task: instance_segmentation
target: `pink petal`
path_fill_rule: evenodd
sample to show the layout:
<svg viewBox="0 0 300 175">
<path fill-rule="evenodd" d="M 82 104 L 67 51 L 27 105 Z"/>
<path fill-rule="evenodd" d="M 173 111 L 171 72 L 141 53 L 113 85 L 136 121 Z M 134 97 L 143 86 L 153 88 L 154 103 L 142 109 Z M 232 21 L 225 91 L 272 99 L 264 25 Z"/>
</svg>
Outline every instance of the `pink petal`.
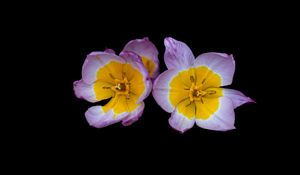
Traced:
<svg viewBox="0 0 300 175">
<path fill-rule="evenodd" d="M 166 48 L 164 56 L 164 60 L 167 67 L 169 69 L 180 68 L 178 69 L 185 68 L 183 69 L 188 68 L 194 63 L 195 58 L 192 52 L 188 46 L 184 43 L 176 40 L 172 38 L 168 37 L 169 38 L 165 38 L 164 43 Z"/>
<path fill-rule="evenodd" d="M 142 115 L 144 110 L 145 105 L 144 102 L 141 102 L 139 106 L 125 118 L 123 119 L 122 123 L 124 126 L 128 126 L 132 124 L 138 120 Z"/>
<path fill-rule="evenodd" d="M 153 85 L 151 80 L 150 79 L 146 79 L 145 84 L 146 90 L 140 97 L 138 101 L 139 102 L 140 102 L 147 98 L 150 94 L 152 90 Z"/>
<path fill-rule="evenodd" d="M 235 120 L 234 107 L 231 100 L 229 98 L 225 97 L 221 97 L 220 100 L 220 102 L 219 109 L 207 119 L 205 120 L 200 119 L 196 119 L 196 124 L 200 127 L 206 129 L 218 131 L 225 131 L 235 129 L 234 124 Z"/>
<path fill-rule="evenodd" d="M 104 51 L 104 52 L 112 54 L 115 54 L 115 51 L 112 49 L 106 48 Z"/>
<path fill-rule="evenodd" d="M 195 120 L 196 119 L 190 119 L 184 116 L 178 112 L 177 107 L 173 112 L 171 117 L 169 118 L 169 122 L 170 126 L 176 130 L 181 131 L 179 132 L 183 133 L 194 126 Z"/>
<path fill-rule="evenodd" d="M 136 63 L 141 63 L 142 65 L 142 61 L 140 56 L 134 52 L 130 51 L 123 51 L 119 54 L 126 62 L 131 64 L 131 63 L 135 64 Z"/>
<path fill-rule="evenodd" d="M 170 93 L 170 81 L 178 74 L 180 70 L 176 69 L 171 69 L 164 72 L 157 77 L 154 83 L 153 88 L 152 94 L 157 103 L 166 111 L 170 113 L 174 111 L 175 110 L 175 106 L 172 105 L 169 99 Z"/>
<path fill-rule="evenodd" d="M 87 84 L 85 83 L 81 80 L 77 81 L 76 80 L 73 84 L 73 88 L 76 96 L 77 98 L 81 98 L 86 100 L 90 102 L 97 102 L 96 96 L 93 88 L 93 84 Z"/>
<path fill-rule="evenodd" d="M 82 80 L 87 84 L 91 84 L 95 82 L 96 80 L 97 71 L 102 67 L 109 63 L 109 62 L 114 61 L 122 63 L 125 63 L 125 61 L 120 57 L 116 55 L 104 52 L 91 52 L 87 57 L 83 65 L 82 72 Z"/>
<path fill-rule="evenodd" d="M 129 41 L 125 46 L 123 50 L 124 51 L 131 51 L 136 53 L 137 54 L 141 56 L 143 55 L 151 59 L 156 62 L 160 62 L 159 61 L 157 57 L 158 55 L 158 51 L 154 44 L 146 37 L 142 39 L 137 39 Z"/>
<path fill-rule="evenodd" d="M 123 50 L 124 51 L 131 51 L 137 54 L 142 57 L 143 56 L 144 56 L 153 61 L 155 65 L 155 69 L 153 74 L 153 78 L 155 78 L 158 76 L 159 72 L 159 66 L 158 51 L 154 44 L 146 37 L 147 38 L 140 39 L 136 39 L 131 41 L 127 43 Z"/>
<path fill-rule="evenodd" d="M 213 71 L 218 74 L 221 78 L 221 86 L 223 86 L 230 85 L 232 82 L 235 69 L 235 63 L 234 59 L 232 55 L 226 55 L 228 54 L 209 52 L 211 53 L 206 53 L 202 54 L 196 58 L 193 67 L 206 66 Z"/>
<path fill-rule="evenodd" d="M 133 52 L 129 51 L 124 51 L 120 53 L 120 56 L 128 63 L 132 66 L 142 74 L 144 79 L 143 81 L 145 84 L 145 90 L 143 94 L 139 97 L 138 103 L 144 100 L 150 93 L 152 89 L 152 84 L 150 79 L 148 79 L 149 72 L 148 74 L 148 72 L 144 66 L 141 60 L 141 57 Z"/>
<path fill-rule="evenodd" d="M 119 122 L 129 114 L 126 112 L 123 113 L 116 116 L 111 109 L 109 111 L 105 113 L 102 108 L 102 106 L 93 106 L 86 111 L 85 115 L 87 120 L 90 125 L 95 127 L 98 128 L 102 128 L 115 123 Z"/>
<path fill-rule="evenodd" d="M 250 98 L 246 96 L 241 92 L 236 90 L 223 88 L 223 92 L 224 96 L 230 98 L 232 101 L 234 108 L 238 107 L 244 104 L 250 102 L 254 102 L 255 104 L 255 101 Z"/>
</svg>

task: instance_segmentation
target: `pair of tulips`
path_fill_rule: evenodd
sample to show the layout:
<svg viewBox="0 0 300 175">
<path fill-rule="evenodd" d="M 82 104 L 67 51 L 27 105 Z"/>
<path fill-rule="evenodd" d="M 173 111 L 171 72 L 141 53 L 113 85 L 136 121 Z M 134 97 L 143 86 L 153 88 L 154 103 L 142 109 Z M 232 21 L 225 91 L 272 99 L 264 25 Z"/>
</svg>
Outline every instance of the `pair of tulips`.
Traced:
<svg viewBox="0 0 300 175">
<path fill-rule="evenodd" d="M 159 67 L 158 51 L 153 43 L 147 38 L 133 40 L 127 43 L 122 52 L 118 56 L 112 49 L 107 49 L 102 52 L 93 52 L 88 55 L 82 67 L 82 79 L 74 82 L 74 90 L 77 97 L 82 98 L 90 102 L 97 102 L 106 99 L 111 99 L 106 105 L 90 107 L 85 114 L 87 120 L 90 125 L 95 127 L 100 128 L 119 122 L 126 126 L 130 125 L 136 121 L 142 116 L 145 106 L 144 99 L 148 97 L 151 91 L 154 98 L 159 106 L 172 115 L 169 119 L 169 123 L 171 127 L 183 133 L 187 130 L 193 127 L 195 123 L 202 128 L 219 131 L 227 131 L 235 128 L 234 123 L 235 121 L 234 108 L 248 102 L 254 102 L 253 100 L 237 90 L 222 88 L 232 83 L 235 67 L 235 62 L 232 55 L 212 52 L 201 54 L 196 59 L 188 46 L 184 43 L 169 37 L 164 40 L 165 48 L 164 61 L 168 70 L 160 74 Z"/>
</svg>

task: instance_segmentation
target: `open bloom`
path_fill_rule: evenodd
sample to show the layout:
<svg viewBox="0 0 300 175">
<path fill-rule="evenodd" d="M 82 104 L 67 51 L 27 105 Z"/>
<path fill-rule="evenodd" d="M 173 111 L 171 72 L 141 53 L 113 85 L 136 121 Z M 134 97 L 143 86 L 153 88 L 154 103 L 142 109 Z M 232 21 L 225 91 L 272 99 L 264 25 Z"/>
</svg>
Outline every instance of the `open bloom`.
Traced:
<svg viewBox="0 0 300 175">
<path fill-rule="evenodd" d="M 235 68 L 235 62 L 232 55 L 229 55 L 221 53 L 205 53 L 195 58 L 189 47 L 184 43 L 171 38 L 166 38 L 164 42 L 166 49 L 164 57 L 164 60 L 168 70 L 159 75 L 155 81 L 153 87 L 153 95 L 158 104 L 166 111 L 172 114 L 169 120 L 169 124 L 175 129 L 183 133 L 194 126 L 195 121 L 199 127 L 212 130 L 223 131 L 234 129 L 234 124 L 235 118 L 233 109 L 247 102 L 253 102 L 253 100 L 236 90 L 221 88 L 221 86 L 231 85 Z"/>
<path fill-rule="evenodd" d="M 129 125 L 136 121 L 142 114 L 145 106 L 143 101 L 150 93 L 152 85 L 148 72 L 144 66 L 141 57 L 135 53 L 130 51 L 124 51 L 120 53 L 120 56 L 115 55 L 113 50 L 109 49 L 104 52 L 93 52 L 88 55 L 83 65 L 82 72 L 82 79 L 74 82 L 74 90 L 77 97 L 91 102 L 95 102 L 111 98 L 107 104 L 103 106 L 94 106 L 88 109 L 85 115 L 87 120 L 90 125 L 99 128 L 101 128 L 120 121 L 125 126 Z"/>
<path fill-rule="evenodd" d="M 159 66 L 158 53 L 157 49 L 153 43 L 149 41 L 150 40 L 146 37 L 144 37 L 146 38 L 133 40 L 127 43 L 124 48 L 123 51 L 131 51 L 139 55 L 141 58 L 144 65 L 148 71 L 149 73 L 149 77 L 153 79 L 155 79 L 159 74 Z"/>
</svg>

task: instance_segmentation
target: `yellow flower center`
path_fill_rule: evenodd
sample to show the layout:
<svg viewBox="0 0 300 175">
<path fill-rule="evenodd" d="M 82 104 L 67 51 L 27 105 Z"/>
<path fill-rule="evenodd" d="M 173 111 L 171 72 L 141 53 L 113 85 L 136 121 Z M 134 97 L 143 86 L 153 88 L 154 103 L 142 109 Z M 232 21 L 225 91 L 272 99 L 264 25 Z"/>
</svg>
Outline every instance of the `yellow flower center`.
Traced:
<svg viewBox="0 0 300 175">
<path fill-rule="evenodd" d="M 143 94 L 146 89 L 145 80 L 142 74 L 136 69 L 131 65 L 127 63 L 120 63 L 115 61 L 111 61 L 105 65 L 98 70 L 97 75 L 97 80 L 94 84 L 94 90 L 97 100 L 102 101 L 100 100 L 107 99 L 113 97 L 107 104 L 103 106 L 103 111 L 106 112 L 113 108 L 114 114 L 120 114 L 124 112 L 131 112 L 135 110 L 140 104 L 137 103 L 139 97 Z"/>
<path fill-rule="evenodd" d="M 202 84 L 198 85 L 198 87 L 195 83 L 194 78 L 193 76 L 190 76 L 190 79 L 192 84 L 189 91 L 190 91 L 189 93 L 189 97 L 191 102 L 196 101 L 201 101 L 199 102 L 203 103 L 203 99 L 201 98 L 206 97 L 208 97 L 206 96 L 212 95 L 216 93 L 216 91 L 209 88 L 207 89 L 203 89 L 203 88 Z"/>
<path fill-rule="evenodd" d="M 177 107 L 179 112 L 188 118 L 195 118 L 207 119 L 218 109 L 219 103 L 219 99 L 222 95 L 222 90 L 223 89 L 219 88 L 221 84 L 221 80 L 220 76 L 215 73 L 207 67 L 201 66 L 202 67 L 192 68 L 179 72 L 170 82 L 170 93 L 169 97 L 170 101 L 174 108 Z"/>
<path fill-rule="evenodd" d="M 128 82 L 127 77 L 124 77 L 123 80 L 115 79 L 114 78 L 115 84 L 115 86 L 111 86 L 111 88 L 116 94 L 117 95 L 125 95 L 129 98 L 130 87 L 130 83 Z"/>
</svg>

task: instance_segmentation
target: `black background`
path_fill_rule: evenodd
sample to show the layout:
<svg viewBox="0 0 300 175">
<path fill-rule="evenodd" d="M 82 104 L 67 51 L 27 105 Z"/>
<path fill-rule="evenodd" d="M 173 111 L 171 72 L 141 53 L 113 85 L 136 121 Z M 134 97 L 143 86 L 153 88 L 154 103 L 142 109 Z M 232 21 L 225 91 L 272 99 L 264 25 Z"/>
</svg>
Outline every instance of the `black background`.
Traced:
<svg viewBox="0 0 300 175">
<path fill-rule="evenodd" d="M 126 162 L 128 158 L 135 158 L 135 163 L 141 163 L 150 157 L 154 157 L 159 160 L 178 161 L 188 160 L 199 157 L 199 161 L 209 157 L 213 160 L 239 159 L 245 157 L 259 158 L 262 163 L 262 158 L 273 154 L 272 147 L 283 143 L 278 139 L 284 137 L 277 125 L 273 124 L 275 116 L 266 111 L 274 111 L 275 106 L 271 106 L 272 91 L 276 92 L 276 88 L 269 88 L 277 77 L 273 75 L 275 70 L 274 64 L 281 64 L 275 56 L 269 54 L 277 51 L 277 44 L 282 37 L 274 30 L 279 26 L 278 17 L 265 10 L 267 6 L 245 5 L 238 6 L 228 4 L 228 6 L 202 5 L 184 5 L 180 3 L 173 5 L 145 4 L 138 7 L 131 7 L 119 5 L 113 8 L 114 4 L 88 5 L 82 6 L 60 5 L 37 9 L 37 13 L 33 13 L 25 17 L 19 25 L 23 28 L 15 33 L 23 37 L 19 40 L 31 42 L 17 43 L 21 46 L 29 46 L 27 51 L 32 51 L 29 55 L 33 69 L 25 67 L 29 77 L 34 77 L 32 93 L 28 93 L 27 99 L 33 103 L 22 102 L 24 110 L 32 109 L 34 112 L 27 118 L 21 116 L 18 125 L 22 125 L 21 130 L 16 134 L 20 139 L 9 138 L 18 143 L 14 146 L 23 145 L 17 148 L 27 156 L 38 155 L 37 160 L 55 156 L 55 161 L 64 162 L 64 158 L 78 162 L 93 159 L 103 162 Z M 236 69 L 233 82 L 228 88 L 239 90 L 257 102 L 243 105 L 235 109 L 236 121 L 235 125 L 237 129 L 226 132 L 219 132 L 202 129 L 196 126 L 182 134 L 172 129 L 168 123 L 168 119 L 171 115 L 160 108 L 155 102 L 151 94 L 145 101 L 145 109 L 142 117 L 131 126 L 125 127 L 119 123 L 100 129 L 89 126 L 85 119 L 84 113 L 89 107 L 103 103 L 93 104 L 76 98 L 73 91 L 73 82 L 81 78 L 81 68 L 87 54 L 93 51 L 101 51 L 107 48 L 113 48 L 118 54 L 129 40 L 147 37 L 156 45 L 159 52 L 159 56 L 161 72 L 167 70 L 163 61 L 164 48 L 163 41 L 165 37 L 171 37 L 184 42 L 188 45 L 196 56 L 206 52 L 219 52 L 233 54 L 236 62 Z M 34 27 L 28 27 L 32 22 Z M 24 84 L 29 83 L 27 78 Z M 43 15 L 41 19 L 36 16 Z M 33 98 L 32 94 L 38 97 Z"/>
</svg>

